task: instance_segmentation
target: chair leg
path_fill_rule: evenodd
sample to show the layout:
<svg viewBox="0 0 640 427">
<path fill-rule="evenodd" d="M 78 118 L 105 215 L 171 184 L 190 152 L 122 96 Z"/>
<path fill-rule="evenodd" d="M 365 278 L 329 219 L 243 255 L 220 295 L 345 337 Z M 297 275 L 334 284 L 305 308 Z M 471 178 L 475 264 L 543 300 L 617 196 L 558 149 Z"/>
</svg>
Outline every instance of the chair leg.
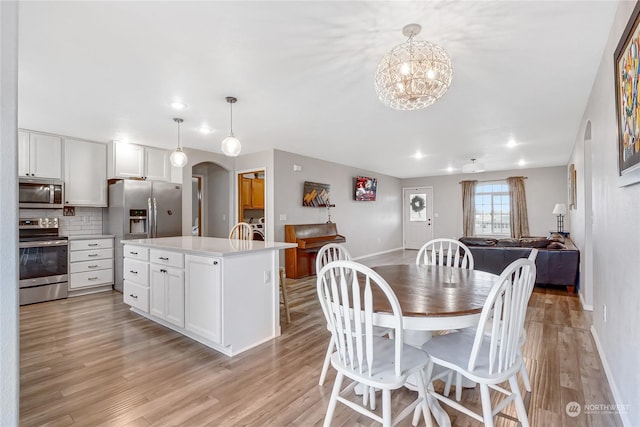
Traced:
<svg viewBox="0 0 640 427">
<path fill-rule="evenodd" d="M 391 393 L 390 389 L 382 389 L 382 409 L 383 427 L 392 427 L 391 406 Z"/>
<path fill-rule="evenodd" d="M 286 287 L 285 276 L 285 272 L 284 268 L 280 267 L 279 272 L 279 276 L 280 288 L 282 293 L 283 301 L 284 308 L 287 320 L 287 324 L 291 322 L 289 307 L 288 302 L 288 297 Z"/>
<path fill-rule="evenodd" d="M 427 427 L 433 427 L 430 410 L 428 406 L 427 395 L 427 387 L 425 377 L 425 372 L 421 370 L 416 376 L 416 377 L 419 382 L 418 393 L 421 398 L 422 396 L 422 401 L 419 406 L 422 410 L 423 416 Z M 417 425 L 417 423 L 413 425 Z"/>
<path fill-rule="evenodd" d="M 461 374 L 456 372 L 456 384 L 455 397 L 457 402 L 461 401 L 462 389 L 462 376 Z"/>
<path fill-rule="evenodd" d="M 337 398 L 339 394 L 341 389 L 344 376 L 341 372 L 338 372 L 335 380 L 328 408 L 324 419 L 323 426 L 325 427 L 329 427 L 334 414 L 337 403 Z"/>
<path fill-rule="evenodd" d="M 332 336 L 329 343 L 323 365 L 319 382 L 320 387 L 324 384 L 325 380 L 330 364 L 331 355 L 332 355 L 335 347 L 335 343 Z"/>
<path fill-rule="evenodd" d="M 528 374 L 526 366 L 523 359 L 522 364 L 520 370 L 521 376 L 522 374 L 522 379 L 525 386 L 526 391 L 530 393 L 531 391 L 532 393 L 532 388 Z"/>
<path fill-rule="evenodd" d="M 488 385 L 484 384 L 480 384 L 481 401 L 482 405 L 483 415 L 483 421 L 486 427 L 494 427 L 492 411 L 490 396 L 489 389 Z"/>
<path fill-rule="evenodd" d="M 529 427 L 528 415 L 527 415 L 523 400 L 518 385 L 517 376 L 513 375 L 509 380 L 509 383 L 511 388 L 511 392 L 515 394 L 514 402 L 516 409 L 517 415 L 522 427 Z"/>
<path fill-rule="evenodd" d="M 448 374 L 447 375 L 447 379 L 446 379 L 444 388 L 443 393 L 444 396 L 449 396 L 454 372 L 450 370 Z"/>
</svg>

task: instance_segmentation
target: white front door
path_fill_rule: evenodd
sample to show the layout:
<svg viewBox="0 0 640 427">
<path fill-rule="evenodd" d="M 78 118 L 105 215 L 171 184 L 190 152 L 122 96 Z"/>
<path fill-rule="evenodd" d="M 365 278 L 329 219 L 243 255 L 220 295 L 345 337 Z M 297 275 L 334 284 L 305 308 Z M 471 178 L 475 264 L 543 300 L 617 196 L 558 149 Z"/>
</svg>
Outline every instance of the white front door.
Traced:
<svg viewBox="0 0 640 427">
<path fill-rule="evenodd" d="M 418 188 L 405 188 L 403 192 L 404 249 L 419 249 L 427 242 L 433 239 L 433 229 L 432 225 L 433 211 L 433 191 L 432 187 L 422 187 Z"/>
</svg>

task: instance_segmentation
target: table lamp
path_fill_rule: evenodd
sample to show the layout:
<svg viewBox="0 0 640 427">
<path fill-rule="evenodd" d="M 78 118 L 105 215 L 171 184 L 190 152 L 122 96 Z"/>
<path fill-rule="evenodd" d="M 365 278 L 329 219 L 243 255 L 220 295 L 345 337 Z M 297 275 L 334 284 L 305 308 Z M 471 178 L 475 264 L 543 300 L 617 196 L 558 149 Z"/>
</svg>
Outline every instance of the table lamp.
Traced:
<svg viewBox="0 0 640 427">
<path fill-rule="evenodd" d="M 565 214 L 566 216 L 567 210 L 567 208 L 565 203 L 556 203 L 552 213 L 556 215 L 557 215 L 557 232 L 560 233 L 564 233 L 564 223 L 563 218 Z"/>
</svg>

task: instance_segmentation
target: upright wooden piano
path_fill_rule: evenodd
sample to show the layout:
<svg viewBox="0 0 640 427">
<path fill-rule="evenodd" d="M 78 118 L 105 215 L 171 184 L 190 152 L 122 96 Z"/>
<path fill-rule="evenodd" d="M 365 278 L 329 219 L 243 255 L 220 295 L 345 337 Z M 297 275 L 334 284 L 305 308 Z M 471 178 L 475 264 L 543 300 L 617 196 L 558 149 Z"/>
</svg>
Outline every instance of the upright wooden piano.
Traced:
<svg viewBox="0 0 640 427">
<path fill-rule="evenodd" d="M 285 250 L 286 272 L 287 277 L 294 278 L 300 278 L 315 274 L 315 263 L 317 254 L 321 247 L 329 243 L 345 243 L 347 238 L 337 233 L 337 228 L 335 223 L 324 223 L 322 224 L 309 224 L 285 225 L 285 242 L 297 243 L 299 247 Z"/>
</svg>

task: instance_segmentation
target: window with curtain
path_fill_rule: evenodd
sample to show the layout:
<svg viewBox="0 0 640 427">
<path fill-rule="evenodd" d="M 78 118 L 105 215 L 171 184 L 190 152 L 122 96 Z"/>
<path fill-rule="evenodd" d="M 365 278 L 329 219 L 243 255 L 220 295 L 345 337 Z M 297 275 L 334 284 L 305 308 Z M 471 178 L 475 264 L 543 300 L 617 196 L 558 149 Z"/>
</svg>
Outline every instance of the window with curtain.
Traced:
<svg viewBox="0 0 640 427">
<path fill-rule="evenodd" d="M 475 207 L 474 230 L 474 235 L 486 235 L 507 236 L 511 235 L 510 212 L 510 203 L 509 188 L 506 181 L 478 182 L 475 189 L 474 203 Z"/>
</svg>

